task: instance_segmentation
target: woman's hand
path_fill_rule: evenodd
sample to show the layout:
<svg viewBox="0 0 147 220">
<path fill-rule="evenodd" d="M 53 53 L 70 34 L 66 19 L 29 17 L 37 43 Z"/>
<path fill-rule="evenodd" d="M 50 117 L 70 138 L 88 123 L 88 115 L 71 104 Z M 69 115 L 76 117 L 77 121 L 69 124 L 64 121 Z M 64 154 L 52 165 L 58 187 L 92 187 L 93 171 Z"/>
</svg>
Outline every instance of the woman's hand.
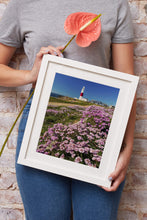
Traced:
<svg viewBox="0 0 147 220">
<path fill-rule="evenodd" d="M 112 180 L 112 184 L 110 188 L 105 187 L 101 187 L 106 191 L 110 192 L 112 191 L 116 191 L 119 186 L 121 183 L 125 178 L 128 166 L 130 159 L 130 155 L 128 155 L 128 152 L 124 150 L 120 154 L 117 162 L 116 167 L 113 173 L 111 173 L 109 177 L 108 176 L 109 180 Z"/>
<path fill-rule="evenodd" d="M 32 70 L 25 76 L 29 78 L 25 81 L 27 81 L 33 84 L 33 88 L 35 86 L 38 76 L 41 64 L 42 59 L 44 54 L 50 54 L 56 56 L 63 57 L 63 53 L 62 55 L 61 51 L 64 47 L 61 46 L 57 47 L 50 46 L 46 47 L 42 47 L 38 53 L 37 53 L 35 61 L 32 69 Z"/>
</svg>

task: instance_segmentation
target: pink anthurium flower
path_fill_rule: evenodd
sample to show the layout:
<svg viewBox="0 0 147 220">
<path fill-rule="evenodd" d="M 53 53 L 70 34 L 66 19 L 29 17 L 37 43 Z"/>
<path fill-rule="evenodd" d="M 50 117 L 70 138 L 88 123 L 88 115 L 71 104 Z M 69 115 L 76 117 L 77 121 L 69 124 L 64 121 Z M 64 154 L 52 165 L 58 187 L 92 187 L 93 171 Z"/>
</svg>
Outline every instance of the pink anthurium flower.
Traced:
<svg viewBox="0 0 147 220">
<path fill-rule="evenodd" d="M 97 15 L 92 13 L 84 12 L 77 12 L 69 15 L 65 21 L 64 28 L 65 32 L 70 35 L 77 35 L 76 39 L 76 43 L 81 47 L 85 47 L 89 46 L 92 42 L 97 40 L 99 38 L 101 31 L 101 22 L 99 17 L 102 15 Z"/>
</svg>

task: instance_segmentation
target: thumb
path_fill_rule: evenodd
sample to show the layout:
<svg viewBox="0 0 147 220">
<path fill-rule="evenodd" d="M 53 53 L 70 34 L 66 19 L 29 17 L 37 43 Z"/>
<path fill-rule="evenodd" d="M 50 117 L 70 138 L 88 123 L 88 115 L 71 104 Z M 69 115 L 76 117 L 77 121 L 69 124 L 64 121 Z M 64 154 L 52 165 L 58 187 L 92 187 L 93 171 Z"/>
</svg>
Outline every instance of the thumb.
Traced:
<svg viewBox="0 0 147 220">
<path fill-rule="evenodd" d="M 109 175 L 108 179 L 111 181 L 115 180 L 120 174 L 123 169 L 123 165 L 122 164 L 118 162 L 114 171 Z"/>
</svg>

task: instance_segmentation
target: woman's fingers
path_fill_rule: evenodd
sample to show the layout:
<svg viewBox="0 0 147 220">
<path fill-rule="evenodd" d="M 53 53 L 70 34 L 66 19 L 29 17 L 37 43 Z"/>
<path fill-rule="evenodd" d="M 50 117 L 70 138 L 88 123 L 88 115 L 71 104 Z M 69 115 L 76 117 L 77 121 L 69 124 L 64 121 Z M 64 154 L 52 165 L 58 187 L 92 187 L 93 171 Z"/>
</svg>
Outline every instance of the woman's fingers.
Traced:
<svg viewBox="0 0 147 220">
<path fill-rule="evenodd" d="M 117 177 L 115 180 L 113 180 L 111 185 L 110 188 L 104 187 L 100 187 L 102 188 L 106 191 L 109 192 L 116 191 L 119 186 L 121 183 L 125 178 L 125 176 L 123 172 L 118 176 Z"/>
<path fill-rule="evenodd" d="M 65 47 L 66 46 L 58 46 L 57 49 L 61 52 Z"/>
<path fill-rule="evenodd" d="M 111 182 L 111 179 L 113 181 L 118 178 L 121 173 L 124 169 L 126 167 L 123 167 L 123 164 L 119 163 L 117 163 L 114 173 L 113 171 L 108 178 Z"/>
<path fill-rule="evenodd" d="M 47 46 L 49 47 L 41 47 L 40 51 L 37 53 L 35 61 L 33 67 L 31 71 L 31 73 L 29 77 L 30 77 L 30 82 L 34 83 L 35 82 L 36 82 L 38 75 L 41 63 L 43 56 L 43 55 L 47 54 L 51 54 L 51 55 L 63 57 L 63 55 L 60 50 L 61 50 L 65 47 L 60 46 L 60 47 Z"/>
<path fill-rule="evenodd" d="M 42 47 L 38 53 L 36 55 L 37 60 L 41 60 L 43 56 L 43 55 L 48 54 L 50 53 L 50 55 L 53 51 L 50 49 L 46 47 Z"/>
<path fill-rule="evenodd" d="M 63 55 L 60 50 L 62 50 L 63 47 L 57 47 L 50 46 L 46 47 L 49 49 L 49 54 L 61 57 L 63 57 Z"/>
<path fill-rule="evenodd" d="M 60 46 L 56 47 L 56 48 L 60 50 L 64 49 L 65 46 Z"/>
<path fill-rule="evenodd" d="M 61 46 L 57 47 L 50 46 L 46 47 L 42 47 L 37 55 L 38 57 L 43 58 L 41 57 L 45 54 L 51 54 L 51 55 L 63 57 L 63 53 L 62 55 L 61 51 L 64 47 Z"/>
<path fill-rule="evenodd" d="M 101 187 L 105 190 L 109 192 L 114 191 L 116 191 L 120 184 L 125 178 L 127 170 L 128 164 L 128 160 L 126 158 L 126 153 L 122 152 L 121 152 L 118 159 L 114 172 L 111 173 L 108 178 L 111 182 L 112 181 L 111 187 L 109 188 L 103 187 Z"/>
</svg>

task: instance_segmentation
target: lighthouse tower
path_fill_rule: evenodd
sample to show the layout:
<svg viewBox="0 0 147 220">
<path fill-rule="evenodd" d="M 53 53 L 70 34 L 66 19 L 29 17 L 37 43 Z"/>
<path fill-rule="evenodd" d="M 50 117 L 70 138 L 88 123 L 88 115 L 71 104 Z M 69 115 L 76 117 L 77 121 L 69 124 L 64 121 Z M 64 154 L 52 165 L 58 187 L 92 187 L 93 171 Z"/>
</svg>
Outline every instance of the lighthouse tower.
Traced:
<svg viewBox="0 0 147 220">
<path fill-rule="evenodd" d="M 83 87 L 80 94 L 79 100 L 83 100 L 83 96 L 85 88 L 85 86 L 83 86 Z"/>
</svg>

